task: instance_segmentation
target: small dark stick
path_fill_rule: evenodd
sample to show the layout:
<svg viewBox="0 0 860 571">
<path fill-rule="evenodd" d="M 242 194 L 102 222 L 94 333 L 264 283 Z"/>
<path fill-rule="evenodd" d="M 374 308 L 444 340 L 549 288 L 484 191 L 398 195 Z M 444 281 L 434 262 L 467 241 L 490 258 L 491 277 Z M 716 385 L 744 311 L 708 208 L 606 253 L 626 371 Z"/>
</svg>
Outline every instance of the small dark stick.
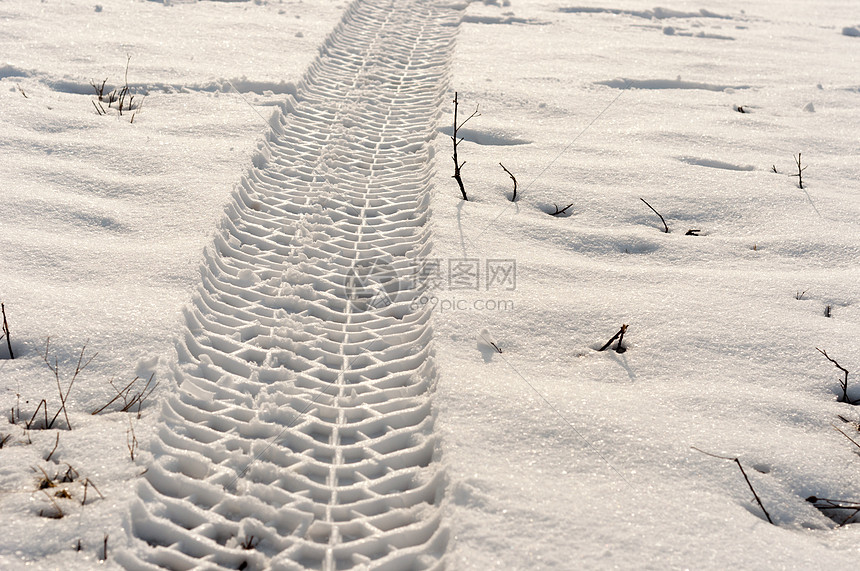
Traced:
<svg viewBox="0 0 860 571">
<path fill-rule="evenodd" d="M 61 481 L 62 483 L 73 482 L 79 477 L 79 474 L 70 464 L 66 463 L 68 468 Z"/>
<path fill-rule="evenodd" d="M 844 436 L 856 446 L 860 449 L 860 444 L 856 440 L 852 438 L 840 429 L 839 428 L 834 426 L 833 428 L 838 432 Z"/>
<path fill-rule="evenodd" d="M 827 305 L 825 308 L 824 315 L 825 317 L 830 318 L 832 315 L 831 309 L 832 311 L 831 305 Z"/>
<path fill-rule="evenodd" d="M 460 174 L 460 170 L 461 166 L 458 159 L 458 144 L 457 140 L 458 130 L 457 117 L 458 119 L 458 92 L 455 92 L 455 96 L 453 100 L 454 106 L 453 131 L 452 139 L 453 143 L 453 160 L 455 168 L 453 177 L 458 184 L 464 200 L 468 200 Z"/>
<path fill-rule="evenodd" d="M 618 342 L 615 349 L 616 353 L 622 353 L 626 352 L 626 348 L 623 345 L 623 337 L 626 331 L 628 326 L 627 324 L 623 324 L 619 332 Z"/>
<path fill-rule="evenodd" d="M 58 431 L 55 444 L 53 448 L 46 458 L 45 459 L 46 462 L 49 461 L 55 452 L 58 446 L 59 440 L 59 433 Z"/>
<path fill-rule="evenodd" d="M 627 350 L 625 349 L 621 349 L 621 341 L 623 340 L 623 336 L 626 331 L 628 326 L 627 324 L 623 324 L 618 332 L 597 351 L 604 351 L 611 346 L 612 343 L 617 339 L 619 339 L 619 343 L 615 351 L 621 353 Z"/>
<path fill-rule="evenodd" d="M 104 499 L 104 497 L 93 482 L 88 477 L 84 481 L 84 491 L 83 498 L 80 505 L 84 506 L 86 504 L 87 494 L 88 487 L 92 487 L 96 492 L 100 498 Z"/>
<path fill-rule="evenodd" d="M 836 360 L 832 358 L 823 350 L 816 348 L 825 358 L 835 365 L 838 369 L 844 373 L 844 379 L 839 382 L 843 393 L 841 402 L 844 402 L 853 405 L 860 404 L 860 401 L 851 401 L 848 396 L 847 392 L 849 371 L 840 365 Z"/>
<path fill-rule="evenodd" d="M 698 229 L 689 229 L 685 234 L 685 235 L 690 236 L 700 236 L 700 234 L 698 234 L 702 231 Z"/>
<path fill-rule="evenodd" d="M 744 469 L 740 462 L 738 457 L 727 457 L 709 453 L 695 447 L 690 447 L 693 449 L 709 456 L 715 457 L 715 458 L 727 460 L 735 462 L 738 466 L 748 486 L 753 494 L 756 501 L 770 524 L 774 524 L 769 514 L 765 508 L 760 498 L 754 489 Z"/>
<path fill-rule="evenodd" d="M 574 205 L 572 203 L 561 209 L 559 209 L 558 205 L 554 203 L 555 211 L 555 212 L 550 213 L 550 215 L 555 216 L 557 216 L 563 214 L 570 208 Z"/>
<path fill-rule="evenodd" d="M 815 496 L 811 496 L 805 499 L 811 503 L 826 516 L 837 522 L 838 513 L 830 512 L 824 510 L 847 511 L 853 512 L 838 525 L 842 527 L 850 522 L 860 511 L 860 503 L 854 502 L 821 498 Z"/>
<path fill-rule="evenodd" d="M 3 333 L 5 337 L 7 342 L 7 346 L 10 358 L 10 359 L 14 359 L 12 348 L 8 324 L 5 311 L 5 305 L 0 302 L 0 311 L 2 311 L 3 321 Z"/>
<path fill-rule="evenodd" d="M 619 331 L 611 338 L 599 349 L 597 350 L 600 352 L 604 351 L 619 337 L 621 332 Z"/>
<path fill-rule="evenodd" d="M 494 342 L 490 342 L 490 346 L 491 345 L 495 348 L 497 352 L 501 354 L 503 352 L 502 349 L 497 346 Z"/>
<path fill-rule="evenodd" d="M 509 175 L 513 182 L 513 193 L 511 198 L 511 202 L 515 202 L 517 199 L 517 181 L 514 175 L 500 162 L 499 164 L 504 171 Z"/>
<path fill-rule="evenodd" d="M 803 189 L 802 177 L 802 173 L 807 167 L 801 167 L 801 153 L 797 153 L 799 154 L 795 157 L 795 161 L 798 169 L 798 173 L 790 176 L 797 176 L 798 178 L 799 189 Z"/>
<path fill-rule="evenodd" d="M 458 93 L 455 91 L 455 96 L 453 101 L 454 107 L 453 136 L 452 134 L 453 148 L 454 174 L 452 176 L 456 181 L 461 192 L 463 200 L 468 201 L 467 194 L 465 190 L 461 175 L 461 170 L 467 161 L 460 162 L 458 158 L 458 147 L 463 139 L 458 137 L 458 132 L 468 121 L 477 116 L 480 116 L 478 108 L 465 120 L 458 124 Z"/>
<path fill-rule="evenodd" d="M 100 86 L 96 82 L 96 81 L 91 79 L 91 85 L 95 91 L 95 95 L 98 97 L 99 101 L 102 101 L 104 96 L 104 91 L 107 79 L 107 77 Z"/>
<path fill-rule="evenodd" d="M 646 201 L 642 198 L 640 196 L 640 200 L 648 206 L 661 220 L 664 226 L 664 231 L 665 233 L 669 233 L 669 229 L 662 215 L 655 209 Z"/>
<path fill-rule="evenodd" d="M 48 429 L 50 427 L 48 423 L 47 412 L 46 400 L 42 399 L 38 405 L 31 418 L 25 425 L 27 430 L 29 430 L 35 421 L 37 415 L 40 409 L 44 406 L 45 416 L 45 424 L 44 428 Z"/>
<path fill-rule="evenodd" d="M 106 561 L 108 557 L 108 537 L 109 537 L 107 533 L 104 534 L 103 551 L 103 556 L 102 561 Z"/>
</svg>

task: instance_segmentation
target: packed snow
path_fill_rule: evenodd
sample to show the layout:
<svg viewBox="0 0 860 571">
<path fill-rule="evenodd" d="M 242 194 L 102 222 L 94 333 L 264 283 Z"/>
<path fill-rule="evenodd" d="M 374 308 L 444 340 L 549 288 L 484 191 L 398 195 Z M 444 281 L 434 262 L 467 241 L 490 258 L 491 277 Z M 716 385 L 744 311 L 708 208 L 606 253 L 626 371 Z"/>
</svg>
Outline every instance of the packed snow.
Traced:
<svg viewBox="0 0 860 571">
<path fill-rule="evenodd" d="M 0 5 L 0 293 L 10 334 L 0 340 L 0 507 L 4 520 L 0 568 L 357 569 L 849 568 L 857 561 L 860 524 L 860 387 L 860 215 L 858 14 L 844 2 L 639 1 L 487 0 L 468 3 L 425 0 L 199 2 L 7 0 Z M 462 128 L 457 130 L 466 202 L 452 177 L 454 92 Z"/>
</svg>

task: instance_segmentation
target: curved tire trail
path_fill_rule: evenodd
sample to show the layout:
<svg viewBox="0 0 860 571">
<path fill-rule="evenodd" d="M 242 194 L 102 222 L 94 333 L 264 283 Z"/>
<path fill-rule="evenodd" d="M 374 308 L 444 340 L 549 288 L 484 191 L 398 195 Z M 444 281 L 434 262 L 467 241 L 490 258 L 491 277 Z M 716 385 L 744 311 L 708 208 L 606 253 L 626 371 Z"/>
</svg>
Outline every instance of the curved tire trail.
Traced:
<svg viewBox="0 0 860 571">
<path fill-rule="evenodd" d="M 234 197 L 221 228 L 205 255 L 201 284 L 188 311 L 175 372 L 179 387 L 166 401 L 151 449 L 155 458 L 141 482 L 129 522 L 134 546 L 122 560 L 128 568 L 187 569 L 440 569 L 448 537 L 439 510 L 443 486 L 430 406 L 435 379 L 429 312 L 409 307 L 421 292 L 416 275 L 429 248 L 428 198 L 432 177 L 432 142 L 448 79 L 449 60 L 460 12 L 425 0 L 390 1 L 358 0 L 350 7 L 307 74 Z"/>
</svg>

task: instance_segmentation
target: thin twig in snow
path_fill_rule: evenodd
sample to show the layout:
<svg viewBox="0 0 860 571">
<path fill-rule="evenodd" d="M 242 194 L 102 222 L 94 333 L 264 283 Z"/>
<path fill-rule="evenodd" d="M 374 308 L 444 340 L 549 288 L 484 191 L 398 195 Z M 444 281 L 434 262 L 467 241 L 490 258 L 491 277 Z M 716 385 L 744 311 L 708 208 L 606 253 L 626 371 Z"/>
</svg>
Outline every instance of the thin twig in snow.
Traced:
<svg viewBox="0 0 860 571">
<path fill-rule="evenodd" d="M 806 170 L 807 167 L 801 167 L 801 153 L 797 153 L 799 154 L 795 157 L 794 156 L 798 170 L 797 174 L 789 175 L 793 177 L 798 177 L 799 188 L 803 190 L 802 176 L 802 172 Z"/>
<path fill-rule="evenodd" d="M 665 233 L 669 233 L 669 228 L 665 220 L 661 214 L 655 209 L 646 201 L 642 198 L 640 196 L 640 200 L 644 203 L 656 214 L 657 214 L 664 226 L 664 231 Z"/>
<path fill-rule="evenodd" d="M 468 201 L 467 194 L 461 176 L 461 169 L 466 163 L 466 161 L 459 162 L 458 155 L 458 147 L 464 138 L 458 138 L 458 132 L 468 121 L 475 117 L 480 115 L 478 106 L 473 113 L 458 125 L 458 93 L 455 91 L 455 96 L 453 101 L 454 105 L 454 115 L 452 140 L 453 142 L 453 159 L 455 168 L 453 177 L 456 181 L 461 192 L 463 199 Z"/>
<path fill-rule="evenodd" d="M 10 337 L 8 324 L 5 311 L 5 304 L 0 303 L 0 311 L 2 311 L 3 322 L 2 327 L 3 336 L 5 337 L 10 358 L 10 359 L 14 359 L 14 355 L 12 350 L 11 341 Z"/>
<path fill-rule="evenodd" d="M 59 432 L 57 432 L 55 445 L 51 451 L 45 459 L 46 462 L 50 460 L 56 450 L 58 446 L 59 440 Z"/>
<path fill-rule="evenodd" d="M 563 208 L 559 209 L 558 205 L 554 203 L 555 211 L 550 213 L 549 214 L 553 216 L 557 216 L 566 213 L 567 210 L 573 206 L 573 202 L 569 204 Z"/>
<path fill-rule="evenodd" d="M 849 371 L 843 367 L 834 359 L 829 356 L 823 349 L 816 348 L 820 353 L 840 370 L 844 373 L 844 379 L 839 382 L 842 390 L 842 400 L 839 402 L 843 402 L 854 405 L 860 403 L 860 401 L 851 401 L 847 392 Z"/>
<path fill-rule="evenodd" d="M 618 332 L 597 351 L 605 351 L 618 338 L 618 343 L 615 349 L 617 353 L 622 353 L 627 350 L 622 346 L 623 336 L 626 332 L 628 326 L 627 324 L 623 324 Z"/>
<path fill-rule="evenodd" d="M 753 494 L 756 501 L 765 515 L 769 523 L 774 524 L 769 514 L 765 508 L 760 498 L 754 489 L 738 457 L 730 457 L 722 456 L 704 451 L 695 447 L 690 447 L 693 449 L 702 453 L 716 458 L 735 462 L 738 466 L 749 488 Z"/>
<path fill-rule="evenodd" d="M 504 171 L 509 175 L 513 182 L 513 193 L 511 198 L 511 202 L 515 202 L 517 199 L 517 189 L 518 187 L 517 180 L 513 174 L 500 162 L 499 164 Z"/>
</svg>

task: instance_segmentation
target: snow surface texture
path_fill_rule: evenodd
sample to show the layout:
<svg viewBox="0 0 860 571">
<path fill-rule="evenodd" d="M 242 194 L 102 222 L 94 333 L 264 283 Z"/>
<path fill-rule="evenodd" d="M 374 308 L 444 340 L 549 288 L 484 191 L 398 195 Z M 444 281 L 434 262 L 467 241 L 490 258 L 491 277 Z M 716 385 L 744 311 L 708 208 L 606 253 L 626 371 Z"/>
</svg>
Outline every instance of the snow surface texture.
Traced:
<svg viewBox="0 0 860 571">
<path fill-rule="evenodd" d="M 860 211 L 856 10 L 841 2 L 761 1 L 578 3 L 565 0 L 357 2 L 350 9 L 333 2 L 110 2 L 5 0 L 0 7 L 0 133 L 0 297 L 10 314 L 15 361 L 0 347 L 0 406 L 15 422 L 0 428 L 0 511 L 4 519 L 0 568 L 337 568 L 562 569 L 579 568 L 849 568 L 857 565 L 860 528 L 815 509 L 808 496 L 860 502 L 857 448 L 832 426 L 856 438 L 857 408 L 839 401 L 839 371 L 814 349 L 821 346 L 851 372 L 851 398 L 856 400 Z M 72 429 L 23 430 L 41 398 L 57 411 L 56 387 L 41 358 L 48 334 L 65 383 L 85 339 L 99 355 L 76 382 L 67 405 Z M 121 84 L 128 53 L 131 90 L 147 98 L 136 118 L 96 115 L 89 80 Z M 117 410 L 90 416 L 134 376 L 162 382 L 139 416 Z M 450 177 L 451 99 L 456 88 L 462 111 L 481 110 L 461 133 L 467 203 Z M 735 464 L 690 449 L 739 458 L 775 525 L 770 525 Z M 625 353 L 596 350 L 626 322 Z M 436 279 L 435 291 L 415 290 L 416 269 Z M 791 176 L 798 152 L 804 153 L 804 189 Z M 509 203 L 512 182 L 499 161 L 519 178 L 519 201 Z M 638 198 L 643 197 L 666 217 L 670 233 Z M 567 218 L 547 215 L 572 202 Z M 196 270 L 206 243 L 202 280 Z"/>
<path fill-rule="evenodd" d="M 837 526 L 805 500 L 810 496 L 860 499 L 860 462 L 851 443 L 832 428 L 858 432 L 835 415 L 858 421 L 857 407 L 836 402 L 839 372 L 814 349 L 821 346 L 851 371 L 860 371 L 860 166 L 856 160 L 860 127 L 856 40 L 840 33 L 858 17 L 842 3 L 807 4 L 722 2 L 653 2 L 514 1 L 509 9 L 471 4 L 466 13 L 500 17 L 505 11 L 542 25 L 462 25 L 452 72 L 462 108 L 482 111 L 467 127 L 476 132 L 500 133 L 532 143 L 516 146 L 461 145 L 462 175 L 471 201 L 461 202 L 451 181 L 450 141 L 438 138 L 438 195 L 433 203 L 435 255 L 443 261 L 474 260 L 481 289 L 442 288 L 436 295 L 435 341 L 441 378 L 435 399 L 450 491 L 451 569 L 759 568 L 849 568 L 858 556 L 860 525 Z M 706 456 L 690 446 L 740 459 L 776 525 L 768 524 L 735 463 Z M 492 260 L 515 260 L 516 284 L 492 281 Z M 625 354 L 595 351 L 626 323 Z M 805 189 L 798 189 L 793 158 L 802 151 Z M 510 203 L 512 183 L 499 161 L 519 179 L 518 202 Z M 668 234 L 640 197 L 662 212 L 671 230 Z M 544 213 L 571 203 L 573 215 L 562 219 Z M 480 337 L 485 327 L 502 352 L 487 350 Z M 733 37 L 734 41 L 697 37 L 698 33 Z"/>
</svg>

